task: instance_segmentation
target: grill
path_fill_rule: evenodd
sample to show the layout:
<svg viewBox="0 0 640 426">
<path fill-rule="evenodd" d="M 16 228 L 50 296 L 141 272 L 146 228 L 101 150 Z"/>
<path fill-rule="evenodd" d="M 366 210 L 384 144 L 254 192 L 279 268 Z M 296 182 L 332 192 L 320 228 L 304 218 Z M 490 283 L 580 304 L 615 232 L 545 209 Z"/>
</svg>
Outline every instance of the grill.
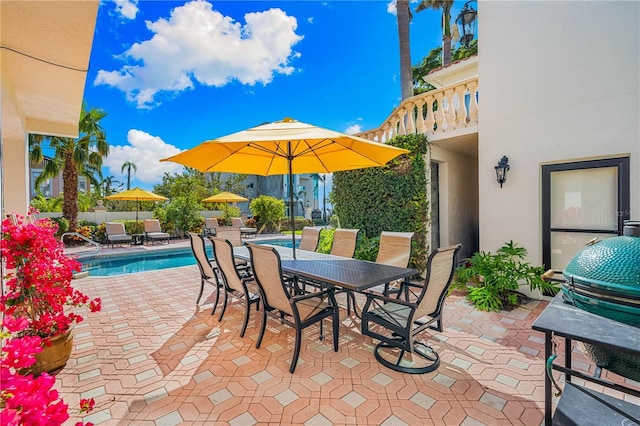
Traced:
<svg viewBox="0 0 640 426">
<path fill-rule="evenodd" d="M 607 239 L 587 246 L 574 256 L 563 272 L 564 279 L 561 286 L 564 299 L 578 308 L 604 317 L 640 328 L 640 222 L 627 221 L 622 236 Z M 640 381 L 640 356 L 616 353 L 600 346 L 585 344 L 586 353 L 597 366 L 636 381 Z"/>
</svg>

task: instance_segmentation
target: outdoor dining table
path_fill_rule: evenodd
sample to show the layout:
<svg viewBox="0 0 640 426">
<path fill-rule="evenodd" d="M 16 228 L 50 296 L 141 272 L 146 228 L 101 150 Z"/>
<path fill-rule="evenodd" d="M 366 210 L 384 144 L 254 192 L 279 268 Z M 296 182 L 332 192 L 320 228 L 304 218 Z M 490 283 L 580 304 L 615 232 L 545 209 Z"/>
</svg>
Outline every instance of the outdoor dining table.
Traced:
<svg viewBox="0 0 640 426">
<path fill-rule="evenodd" d="M 401 279 L 407 279 L 418 274 L 415 269 L 398 267 L 367 261 L 302 250 L 296 250 L 296 260 L 293 259 L 293 252 L 291 248 L 273 245 L 280 255 L 283 272 L 330 285 L 354 292 L 361 292 L 366 289 Z M 234 255 L 239 258 L 249 260 L 249 253 L 247 247 L 234 247 Z"/>
</svg>

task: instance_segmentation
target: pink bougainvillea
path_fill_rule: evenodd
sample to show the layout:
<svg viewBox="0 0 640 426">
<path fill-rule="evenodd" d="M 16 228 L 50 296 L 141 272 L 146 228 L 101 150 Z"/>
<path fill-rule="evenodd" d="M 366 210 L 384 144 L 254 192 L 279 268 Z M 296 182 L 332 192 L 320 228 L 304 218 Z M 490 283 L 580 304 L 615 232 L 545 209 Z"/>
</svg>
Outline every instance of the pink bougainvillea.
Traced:
<svg viewBox="0 0 640 426">
<path fill-rule="evenodd" d="M 21 370 L 36 363 L 35 355 L 41 351 L 46 339 L 66 332 L 72 324 L 82 321 L 84 317 L 65 309 L 86 306 L 93 312 L 101 310 L 100 298 L 92 299 L 71 287 L 72 272 L 80 270 L 80 263 L 63 254 L 63 245 L 55 239 L 56 224 L 49 220 L 25 221 L 19 215 L 16 223 L 9 219 L 2 222 L 1 254 L 6 267 L 9 271 L 5 278 L 6 293 L 0 298 L 0 311 L 2 315 L 0 363 L 0 425 L 61 425 L 69 418 L 68 407 L 54 388 L 55 378 L 45 372 L 36 378 L 31 374 L 20 374 Z M 95 403 L 92 399 L 81 401 L 80 413 L 85 413 L 92 410 Z"/>
<path fill-rule="evenodd" d="M 17 224 L 6 218 L 2 223 L 1 253 L 7 269 L 14 270 L 5 277 L 6 293 L 0 300 L 0 309 L 6 314 L 19 319 L 27 318 L 29 324 L 19 335 L 31 335 L 46 338 L 65 333 L 72 324 L 81 322 L 84 317 L 66 308 L 86 306 L 93 312 L 101 310 L 100 298 L 92 299 L 72 287 L 71 282 L 74 272 L 81 270 L 81 263 L 63 253 L 63 244 L 55 239 L 57 224 L 49 219 L 43 219 L 35 221 L 25 221 L 18 216 Z"/>
</svg>

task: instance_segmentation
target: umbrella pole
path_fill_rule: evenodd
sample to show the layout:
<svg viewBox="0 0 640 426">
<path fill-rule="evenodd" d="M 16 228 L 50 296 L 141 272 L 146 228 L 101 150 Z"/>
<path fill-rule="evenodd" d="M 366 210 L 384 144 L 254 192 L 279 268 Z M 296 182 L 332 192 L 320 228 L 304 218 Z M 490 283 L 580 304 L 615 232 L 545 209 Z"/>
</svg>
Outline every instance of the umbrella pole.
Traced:
<svg viewBox="0 0 640 426">
<path fill-rule="evenodd" d="M 295 222 L 294 212 L 293 195 L 293 184 L 292 161 L 293 159 L 291 153 L 291 142 L 288 142 L 288 157 L 289 185 L 289 198 L 290 204 L 289 208 L 290 212 L 290 217 L 292 233 L 292 245 L 293 255 L 294 261 L 296 258 L 296 253 Z"/>
</svg>

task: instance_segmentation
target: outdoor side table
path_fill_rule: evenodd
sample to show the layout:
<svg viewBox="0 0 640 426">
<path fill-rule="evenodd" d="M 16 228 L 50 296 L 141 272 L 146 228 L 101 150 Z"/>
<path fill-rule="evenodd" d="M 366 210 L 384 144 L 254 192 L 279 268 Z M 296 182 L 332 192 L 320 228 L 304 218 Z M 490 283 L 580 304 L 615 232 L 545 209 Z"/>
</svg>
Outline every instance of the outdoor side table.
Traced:
<svg viewBox="0 0 640 426">
<path fill-rule="evenodd" d="M 145 234 L 143 233 L 139 233 L 141 234 L 132 234 L 132 245 L 143 245 L 145 240 Z"/>
<path fill-rule="evenodd" d="M 564 302 L 560 292 L 533 323 L 532 328 L 545 333 L 545 364 L 553 354 L 554 337 L 564 338 L 565 361 L 564 366 L 553 364 L 551 372 L 559 371 L 565 374 L 565 385 L 554 414 L 552 416 L 552 385 L 550 377 L 545 373 L 545 426 L 574 424 L 589 425 L 622 424 L 640 424 L 640 406 L 572 383 L 571 378 L 575 377 L 626 393 L 640 398 L 640 390 L 617 384 L 572 368 L 572 341 L 574 340 L 606 347 L 616 351 L 640 355 L 640 328 L 615 321 L 577 308 Z"/>
</svg>

